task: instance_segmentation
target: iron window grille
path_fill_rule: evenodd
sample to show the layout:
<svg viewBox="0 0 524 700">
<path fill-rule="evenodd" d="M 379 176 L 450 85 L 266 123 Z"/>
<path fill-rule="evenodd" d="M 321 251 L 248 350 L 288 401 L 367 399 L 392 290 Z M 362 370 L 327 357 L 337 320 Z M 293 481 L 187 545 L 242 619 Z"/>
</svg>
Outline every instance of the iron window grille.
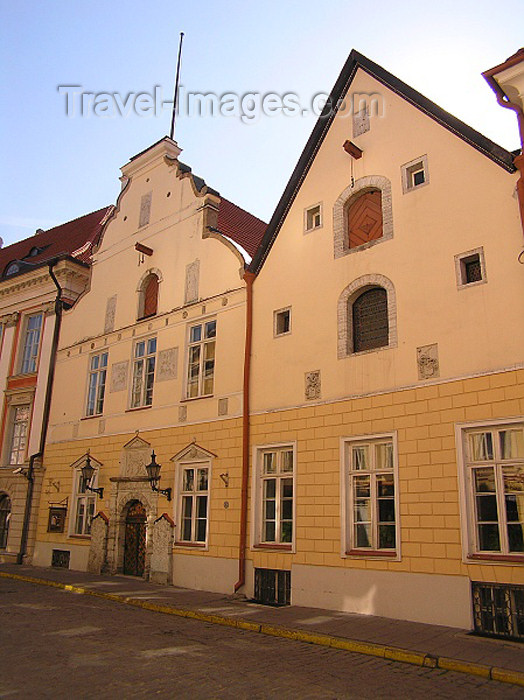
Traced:
<svg viewBox="0 0 524 700">
<path fill-rule="evenodd" d="M 520 641 L 524 640 L 524 586 L 478 582 L 472 582 L 473 615 L 474 621 L 474 632 L 480 635 L 512 639 Z"/>
</svg>

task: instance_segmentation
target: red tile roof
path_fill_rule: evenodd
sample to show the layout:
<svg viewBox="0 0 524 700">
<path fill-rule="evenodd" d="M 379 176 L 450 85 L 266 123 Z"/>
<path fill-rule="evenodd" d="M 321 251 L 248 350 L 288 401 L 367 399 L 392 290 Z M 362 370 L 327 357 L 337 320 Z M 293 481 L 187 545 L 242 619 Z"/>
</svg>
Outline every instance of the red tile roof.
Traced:
<svg viewBox="0 0 524 700">
<path fill-rule="evenodd" d="M 70 255 L 83 262 L 88 262 L 93 245 L 98 242 L 103 226 L 114 207 L 109 206 L 48 230 L 40 232 L 26 239 L 0 249 L 0 276 L 3 276 L 9 263 L 18 260 L 33 264 L 40 264 L 46 261 L 62 255 Z M 38 249 L 37 254 L 29 255 L 32 249 Z"/>
<path fill-rule="evenodd" d="M 234 204 L 228 200 L 221 197 L 219 208 L 217 229 L 223 234 L 227 236 L 244 248 L 250 256 L 254 255 L 262 239 L 267 227 L 266 223 Z"/>
</svg>

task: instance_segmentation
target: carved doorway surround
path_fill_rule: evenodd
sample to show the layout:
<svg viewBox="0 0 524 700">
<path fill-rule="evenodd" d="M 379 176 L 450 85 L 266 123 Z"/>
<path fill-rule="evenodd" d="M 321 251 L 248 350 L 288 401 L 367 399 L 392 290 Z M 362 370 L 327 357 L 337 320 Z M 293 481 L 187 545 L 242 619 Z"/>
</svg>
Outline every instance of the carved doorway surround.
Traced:
<svg viewBox="0 0 524 700">
<path fill-rule="evenodd" d="M 146 537 L 146 511 L 143 505 L 140 501 L 134 500 L 128 504 L 125 522 L 124 555 L 123 568 L 123 574 L 137 576 L 143 576 L 145 571 Z"/>
</svg>

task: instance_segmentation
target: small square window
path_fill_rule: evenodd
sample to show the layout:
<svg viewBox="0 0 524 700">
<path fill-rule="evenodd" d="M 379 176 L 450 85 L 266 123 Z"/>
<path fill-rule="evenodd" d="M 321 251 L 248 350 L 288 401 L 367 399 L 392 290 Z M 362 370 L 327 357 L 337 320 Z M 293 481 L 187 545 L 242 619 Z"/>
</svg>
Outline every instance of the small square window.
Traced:
<svg viewBox="0 0 524 700">
<path fill-rule="evenodd" d="M 275 337 L 291 333 L 291 309 L 287 308 L 274 312 L 274 333 Z"/>
<path fill-rule="evenodd" d="M 322 208 L 321 203 L 305 210 L 305 231 L 308 232 L 318 228 L 322 227 Z"/>
<path fill-rule="evenodd" d="M 457 284 L 459 288 L 476 284 L 486 282 L 486 275 L 483 247 L 475 250 L 466 252 L 455 257 Z"/>
<path fill-rule="evenodd" d="M 402 168 L 402 180 L 403 192 L 406 193 L 412 190 L 417 189 L 429 183 L 429 178 L 427 156 L 423 156 L 403 165 Z"/>
</svg>

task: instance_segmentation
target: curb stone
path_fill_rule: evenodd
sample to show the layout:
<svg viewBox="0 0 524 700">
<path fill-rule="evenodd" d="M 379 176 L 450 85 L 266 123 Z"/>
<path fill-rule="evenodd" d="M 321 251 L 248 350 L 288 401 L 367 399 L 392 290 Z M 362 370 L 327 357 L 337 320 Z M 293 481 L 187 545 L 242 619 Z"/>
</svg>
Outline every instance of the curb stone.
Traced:
<svg viewBox="0 0 524 700">
<path fill-rule="evenodd" d="M 179 608 L 153 603 L 128 596 L 114 594 L 55 581 L 0 571 L 0 577 L 61 589 L 68 592 L 86 595 L 121 603 L 156 612 L 244 630 L 258 633 L 352 652 L 420 666 L 458 672 L 481 677 L 487 679 L 524 687 L 524 673 L 516 671 L 445 657 L 370 642 L 366 642 L 273 625 L 206 613 L 196 610 Z"/>
</svg>

